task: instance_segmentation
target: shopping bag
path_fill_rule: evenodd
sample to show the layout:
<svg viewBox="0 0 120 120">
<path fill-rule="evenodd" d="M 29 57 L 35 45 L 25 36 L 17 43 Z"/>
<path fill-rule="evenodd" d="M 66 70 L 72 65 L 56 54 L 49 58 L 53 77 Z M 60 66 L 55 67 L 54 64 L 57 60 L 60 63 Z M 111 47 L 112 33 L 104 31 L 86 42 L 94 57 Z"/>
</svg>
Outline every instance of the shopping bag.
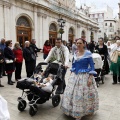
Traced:
<svg viewBox="0 0 120 120">
<path fill-rule="evenodd" d="M 110 58 L 113 63 L 117 63 L 118 57 L 118 51 L 113 52 L 110 57 Z"/>
<path fill-rule="evenodd" d="M 0 95 L 0 120 L 10 120 L 10 116 L 7 105 L 7 101 Z"/>
</svg>

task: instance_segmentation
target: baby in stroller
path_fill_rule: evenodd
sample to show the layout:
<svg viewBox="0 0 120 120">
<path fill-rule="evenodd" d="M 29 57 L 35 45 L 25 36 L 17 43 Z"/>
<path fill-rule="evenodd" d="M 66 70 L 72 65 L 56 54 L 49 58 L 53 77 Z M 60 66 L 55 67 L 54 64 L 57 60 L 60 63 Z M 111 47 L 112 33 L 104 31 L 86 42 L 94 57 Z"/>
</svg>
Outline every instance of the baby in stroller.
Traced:
<svg viewBox="0 0 120 120">
<path fill-rule="evenodd" d="M 39 92 L 42 91 L 40 89 L 45 90 L 43 91 L 51 93 L 53 88 L 52 84 L 54 77 L 54 75 L 50 74 L 49 73 L 48 77 L 43 79 L 43 82 L 39 82 L 38 80 L 36 81 L 34 81 L 34 85 L 39 88 Z M 32 90 L 33 92 L 33 87 Z M 38 77 L 37 76 L 37 78 L 38 78 Z M 42 96 L 42 95 L 41 94 L 41 96 Z"/>
<path fill-rule="evenodd" d="M 26 107 L 26 101 L 24 100 L 25 98 L 23 94 L 26 93 L 27 93 L 27 97 L 30 102 L 29 103 L 30 108 L 29 110 L 29 114 L 32 116 L 36 114 L 37 112 L 37 104 L 42 104 L 46 102 L 47 100 L 52 99 L 52 105 L 55 107 L 59 105 L 60 101 L 60 95 L 54 93 L 56 87 L 55 86 L 59 84 L 59 82 L 62 78 L 62 73 L 61 75 L 62 70 L 61 69 L 61 65 L 54 63 L 46 64 L 47 66 L 45 70 L 44 75 L 42 73 L 43 69 L 41 68 L 42 64 L 40 62 L 36 68 L 35 73 L 31 78 L 26 79 L 22 81 L 18 81 L 17 85 L 17 89 L 18 88 L 23 90 L 22 97 L 19 97 L 18 100 L 19 104 L 18 105 L 18 109 L 19 111 L 23 111 Z M 27 90 L 25 93 L 26 88 Z"/>
<path fill-rule="evenodd" d="M 101 80 L 103 84 L 104 82 L 104 71 L 103 67 L 104 63 L 103 65 L 104 61 L 103 62 L 102 57 L 97 53 L 93 53 L 92 55 L 94 63 L 95 70 L 97 73 L 95 76 L 95 80 L 98 88 L 99 87 L 99 83 Z"/>
</svg>

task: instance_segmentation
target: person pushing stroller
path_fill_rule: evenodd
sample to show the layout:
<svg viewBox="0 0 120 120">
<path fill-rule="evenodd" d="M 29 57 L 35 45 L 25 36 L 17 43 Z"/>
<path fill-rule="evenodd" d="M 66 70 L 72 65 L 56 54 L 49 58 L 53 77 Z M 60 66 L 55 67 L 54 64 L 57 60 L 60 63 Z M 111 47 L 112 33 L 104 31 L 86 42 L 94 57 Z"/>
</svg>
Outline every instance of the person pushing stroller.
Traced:
<svg viewBox="0 0 120 120">
<path fill-rule="evenodd" d="M 45 62 L 48 62 L 46 63 L 51 62 L 58 60 L 56 61 L 61 62 L 64 67 L 63 72 L 62 70 L 63 77 L 64 75 L 63 79 L 58 86 L 57 91 L 56 89 L 56 94 L 63 94 L 66 84 L 65 83 L 65 78 L 64 80 L 66 72 L 68 67 L 69 59 L 69 51 L 67 47 L 62 44 L 62 39 L 61 38 L 57 38 L 56 41 L 56 46 L 52 48 L 50 52 L 45 60 Z"/>
</svg>

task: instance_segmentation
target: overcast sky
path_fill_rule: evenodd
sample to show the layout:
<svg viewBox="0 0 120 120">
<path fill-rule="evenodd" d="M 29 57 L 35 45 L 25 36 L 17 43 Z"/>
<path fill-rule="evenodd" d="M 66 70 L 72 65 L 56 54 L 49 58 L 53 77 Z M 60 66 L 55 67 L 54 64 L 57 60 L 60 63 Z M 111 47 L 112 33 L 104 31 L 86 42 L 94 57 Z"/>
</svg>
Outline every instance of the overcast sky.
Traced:
<svg viewBox="0 0 120 120">
<path fill-rule="evenodd" d="M 118 4 L 120 1 L 120 0 L 76 0 L 76 4 L 79 8 L 80 4 L 84 4 L 85 3 L 89 5 L 94 4 L 97 6 L 95 7 L 102 8 L 103 8 L 103 6 L 107 5 L 111 7 L 114 11 L 114 17 L 117 16 L 118 16 L 119 8 Z"/>
</svg>

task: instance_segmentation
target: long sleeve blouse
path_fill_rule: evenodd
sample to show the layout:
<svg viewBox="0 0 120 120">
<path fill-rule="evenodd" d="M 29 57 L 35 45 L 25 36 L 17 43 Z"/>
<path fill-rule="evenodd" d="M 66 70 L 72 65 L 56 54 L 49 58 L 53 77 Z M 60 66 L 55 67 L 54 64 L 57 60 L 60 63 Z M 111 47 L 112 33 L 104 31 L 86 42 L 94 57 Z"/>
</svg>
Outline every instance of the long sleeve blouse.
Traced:
<svg viewBox="0 0 120 120">
<path fill-rule="evenodd" d="M 77 54 L 74 54 L 74 59 L 71 70 L 73 72 L 76 74 L 83 73 L 96 74 L 96 72 L 94 70 L 94 63 L 92 57 L 92 53 L 90 51 L 86 50 L 85 51 L 85 52 L 83 56 L 82 57 L 78 57 Z"/>
</svg>

